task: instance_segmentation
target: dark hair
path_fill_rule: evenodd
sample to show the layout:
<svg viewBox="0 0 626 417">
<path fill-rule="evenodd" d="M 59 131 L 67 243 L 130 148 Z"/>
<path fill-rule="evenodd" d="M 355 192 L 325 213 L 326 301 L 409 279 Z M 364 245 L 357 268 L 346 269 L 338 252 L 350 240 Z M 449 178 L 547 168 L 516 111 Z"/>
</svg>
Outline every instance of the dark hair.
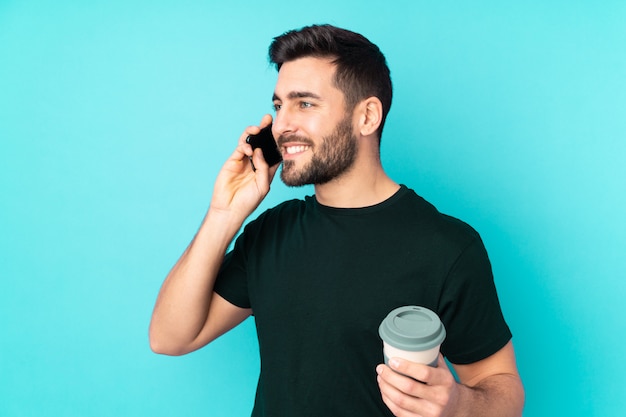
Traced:
<svg viewBox="0 0 626 417">
<path fill-rule="evenodd" d="M 378 129 L 379 141 L 382 134 L 384 124 L 391 105 L 392 97 L 392 86 L 389 69 L 384 56 L 378 47 L 360 34 L 329 25 L 311 25 L 298 30 L 289 31 L 275 38 L 269 48 L 269 59 L 279 71 L 283 63 L 306 57 L 329 57 L 336 66 L 335 85 L 345 94 L 347 110 L 351 111 L 360 101 L 373 96 L 381 100 L 383 111 L 381 123 Z"/>
</svg>

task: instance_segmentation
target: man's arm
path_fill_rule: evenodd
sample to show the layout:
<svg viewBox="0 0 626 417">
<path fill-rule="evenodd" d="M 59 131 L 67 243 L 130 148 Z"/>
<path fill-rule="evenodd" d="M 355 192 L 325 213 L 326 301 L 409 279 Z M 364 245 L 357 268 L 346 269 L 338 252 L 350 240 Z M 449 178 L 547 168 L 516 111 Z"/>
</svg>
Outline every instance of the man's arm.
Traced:
<svg viewBox="0 0 626 417">
<path fill-rule="evenodd" d="M 168 275 L 160 290 L 153 313 L 149 332 L 151 348 L 158 353 L 177 355 L 188 353 L 205 345 L 240 323 L 251 314 L 251 310 L 243 309 L 233 305 L 214 293 L 213 287 L 227 248 L 247 217 L 254 211 L 269 191 L 270 184 L 278 166 L 268 167 L 264 160 L 260 149 L 254 151 L 244 140 L 248 135 L 258 133 L 259 127 L 249 127 L 241 136 L 237 148 L 225 163 L 217 177 L 209 210 L 196 236 Z M 261 126 L 271 123 L 271 116 L 264 116 Z M 252 167 L 248 157 L 252 157 L 256 171 Z"/>
<path fill-rule="evenodd" d="M 239 228 L 236 224 L 229 226 L 225 216 L 209 210 L 203 224 L 192 242 L 168 275 L 160 290 L 153 313 L 149 332 L 151 349 L 155 352 L 170 355 L 182 355 L 200 348 L 243 321 L 250 313 L 231 304 L 213 292 L 214 283 L 228 245 Z"/>
<path fill-rule="evenodd" d="M 485 417 L 521 417 L 524 401 L 524 389 L 516 367 L 513 345 L 510 341 L 506 346 L 486 359 L 467 365 L 453 365 L 459 378 L 458 384 L 441 356 L 437 368 L 401 360 L 390 359 L 390 368 L 384 365 L 377 366 L 378 380 L 383 400 L 395 416 L 462 417 L 478 416 Z"/>
</svg>

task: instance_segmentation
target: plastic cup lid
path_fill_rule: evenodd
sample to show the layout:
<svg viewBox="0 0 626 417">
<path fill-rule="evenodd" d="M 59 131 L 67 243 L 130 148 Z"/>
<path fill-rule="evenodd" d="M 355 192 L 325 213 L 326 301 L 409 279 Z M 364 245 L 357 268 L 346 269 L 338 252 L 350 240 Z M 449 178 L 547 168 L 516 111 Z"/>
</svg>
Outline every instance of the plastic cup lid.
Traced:
<svg viewBox="0 0 626 417">
<path fill-rule="evenodd" d="M 383 341 L 396 348 L 409 351 L 420 351 L 430 349 L 441 344 L 445 338 L 446 334 L 445 329 L 438 316 L 432 311 L 424 307 L 412 306 L 403 306 L 395 309 L 388 314 L 379 327 L 379 334 Z"/>
</svg>

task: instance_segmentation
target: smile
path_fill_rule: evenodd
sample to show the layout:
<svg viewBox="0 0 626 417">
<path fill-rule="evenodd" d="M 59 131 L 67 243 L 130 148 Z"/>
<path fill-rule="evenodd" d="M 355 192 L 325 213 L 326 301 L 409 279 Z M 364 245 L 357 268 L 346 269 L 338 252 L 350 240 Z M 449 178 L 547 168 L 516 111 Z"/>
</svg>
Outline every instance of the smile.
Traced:
<svg viewBox="0 0 626 417">
<path fill-rule="evenodd" d="M 287 155 L 291 155 L 304 152 L 310 148 L 310 146 L 306 145 L 299 145 L 295 146 L 288 146 L 284 147 L 285 152 Z"/>
</svg>

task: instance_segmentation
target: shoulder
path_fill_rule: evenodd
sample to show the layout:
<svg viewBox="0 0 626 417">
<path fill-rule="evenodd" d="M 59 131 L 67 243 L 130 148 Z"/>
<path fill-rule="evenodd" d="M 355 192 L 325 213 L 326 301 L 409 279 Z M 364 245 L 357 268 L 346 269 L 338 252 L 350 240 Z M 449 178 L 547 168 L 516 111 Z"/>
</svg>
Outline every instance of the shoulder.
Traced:
<svg viewBox="0 0 626 417">
<path fill-rule="evenodd" d="M 460 244 L 466 246 L 475 241 L 480 239 L 480 235 L 474 228 L 464 221 L 452 215 L 440 212 L 434 205 L 417 194 L 414 190 L 407 188 L 402 197 L 402 206 L 401 210 L 407 210 L 414 215 L 417 220 L 421 223 L 425 231 L 430 235 L 432 239 L 442 239 L 448 241 L 456 241 Z"/>
<path fill-rule="evenodd" d="M 306 212 L 311 204 L 309 200 L 311 198 L 307 196 L 304 200 L 298 199 L 287 200 L 275 206 L 264 211 L 253 220 L 250 221 L 245 227 L 245 232 L 249 233 L 264 228 L 271 227 L 275 227 L 282 224 L 288 224 L 294 219 L 301 216 Z"/>
<path fill-rule="evenodd" d="M 310 205 L 309 201 L 310 197 L 306 197 L 304 200 L 300 199 L 287 200 L 273 207 L 266 210 L 257 217 L 256 221 L 262 221 L 273 220 L 287 216 L 294 216 L 299 214 L 303 212 L 307 209 L 307 205 Z"/>
</svg>

